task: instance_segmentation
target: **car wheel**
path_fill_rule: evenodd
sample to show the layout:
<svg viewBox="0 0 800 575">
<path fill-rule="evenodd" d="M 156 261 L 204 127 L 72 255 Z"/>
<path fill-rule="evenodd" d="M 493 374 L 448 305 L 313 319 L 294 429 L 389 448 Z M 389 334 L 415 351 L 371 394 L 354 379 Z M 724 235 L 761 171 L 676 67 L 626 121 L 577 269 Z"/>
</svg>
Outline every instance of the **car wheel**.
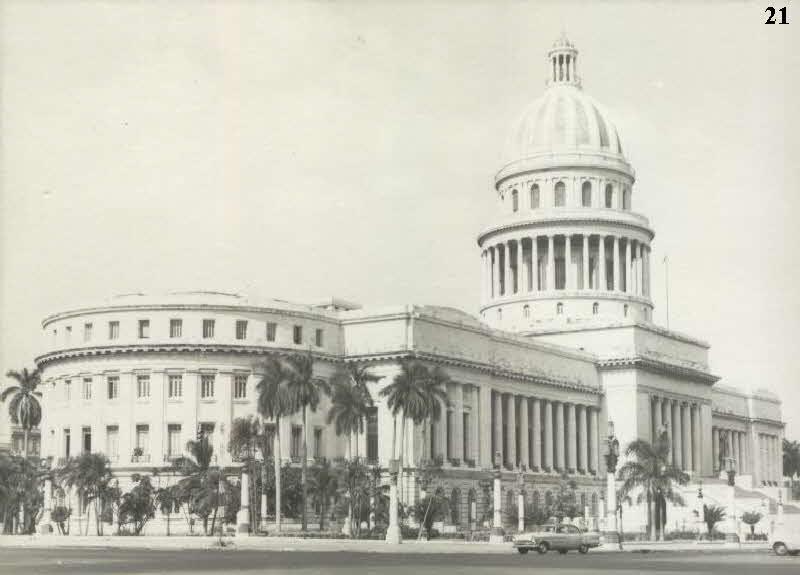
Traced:
<svg viewBox="0 0 800 575">
<path fill-rule="evenodd" d="M 548 549 L 548 544 L 545 542 L 541 542 L 537 545 L 536 549 L 539 554 L 544 554 L 548 552 L 549 548 Z"/>
<path fill-rule="evenodd" d="M 527 554 L 529 550 L 528 548 L 518 548 L 518 552 L 521 554 Z"/>
<path fill-rule="evenodd" d="M 563 554 L 567 554 L 568 550 L 566 549 L 559 549 L 558 552 L 563 555 Z"/>
<path fill-rule="evenodd" d="M 788 549 L 785 543 L 779 542 L 778 542 L 773 545 L 773 549 L 776 555 L 780 556 L 784 556 L 788 554 Z"/>
<path fill-rule="evenodd" d="M 578 550 L 581 554 L 585 554 L 588 553 L 589 549 L 588 545 L 584 544 L 583 544 L 579 546 Z"/>
</svg>

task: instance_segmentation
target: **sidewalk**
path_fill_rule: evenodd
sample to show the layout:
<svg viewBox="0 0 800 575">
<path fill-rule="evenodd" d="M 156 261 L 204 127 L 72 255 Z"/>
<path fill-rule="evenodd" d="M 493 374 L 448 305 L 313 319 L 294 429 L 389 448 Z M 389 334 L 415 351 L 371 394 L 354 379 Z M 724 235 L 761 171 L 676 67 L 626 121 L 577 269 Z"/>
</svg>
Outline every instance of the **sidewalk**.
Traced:
<svg viewBox="0 0 800 575">
<path fill-rule="evenodd" d="M 1 535 L 0 547 L 31 548 L 131 548 L 157 550 L 242 550 L 332 552 L 339 551 L 370 553 L 503 554 L 514 553 L 511 543 L 495 544 L 458 541 L 406 541 L 400 545 L 390 545 L 380 541 L 339 539 L 318 539 L 314 540 L 285 537 L 223 537 L 225 546 L 220 549 L 217 537 L 195 536 L 115 536 Z M 625 543 L 623 552 L 679 552 L 692 551 L 715 552 L 748 552 L 767 553 L 769 548 L 766 542 L 740 544 L 679 542 L 654 542 L 650 543 Z M 617 544 L 606 544 L 589 552 L 594 553 L 611 553 L 620 552 Z"/>
</svg>

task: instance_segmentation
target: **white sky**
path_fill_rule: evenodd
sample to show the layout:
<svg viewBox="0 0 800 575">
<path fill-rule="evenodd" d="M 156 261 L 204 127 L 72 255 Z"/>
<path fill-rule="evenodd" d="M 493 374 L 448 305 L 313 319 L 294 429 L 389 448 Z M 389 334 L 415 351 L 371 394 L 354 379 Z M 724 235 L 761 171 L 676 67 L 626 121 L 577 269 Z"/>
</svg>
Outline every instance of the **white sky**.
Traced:
<svg viewBox="0 0 800 575">
<path fill-rule="evenodd" d="M 608 109 L 637 174 L 633 207 L 649 217 L 655 229 L 653 281 L 657 323 L 664 324 L 663 254 L 670 253 L 670 327 L 712 342 L 712 369 L 730 384 L 768 388 L 782 395 L 789 436 L 800 436 L 800 355 L 796 339 L 800 326 L 798 244 L 800 111 L 790 89 L 798 87 L 800 13 L 789 4 L 790 26 L 765 26 L 764 3 L 663 4 L 383 3 L 43 3 L 3 2 L 1 91 L 2 277 L 0 369 L 30 367 L 38 350 L 40 320 L 49 313 L 123 292 L 206 288 L 305 301 L 332 294 L 369 305 L 412 302 L 451 305 L 476 314 L 481 289 L 476 234 L 489 223 L 496 204 L 491 185 L 512 120 L 544 90 L 545 52 L 563 28 L 579 50 L 584 88 Z"/>
</svg>

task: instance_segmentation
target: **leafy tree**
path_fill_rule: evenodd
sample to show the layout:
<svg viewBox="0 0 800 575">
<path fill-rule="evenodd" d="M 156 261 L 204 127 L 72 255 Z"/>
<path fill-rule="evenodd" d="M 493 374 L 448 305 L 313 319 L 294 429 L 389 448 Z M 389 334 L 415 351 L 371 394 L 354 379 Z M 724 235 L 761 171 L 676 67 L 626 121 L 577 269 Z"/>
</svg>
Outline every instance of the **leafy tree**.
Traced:
<svg viewBox="0 0 800 575">
<path fill-rule="evenodd" d="M 21 371 L 9 370 L 5 375 L 15 381 L 16 385 L 9 385 L 0 395 L 0 401 L 4 402 L 10 397 L 8 412 L 12 423 L 19 425 L 23 428 L 23 456 L 27 457 L 30 431 L 41 422 L 42 411 L 39 399 L 43 396 L 37 389 L 40 383 L 40 373 L 37 368 L 30 372 L 26 367 Z"/>
<path fill-rule="evenodd" d="M 167 516 L 167 536 L 170 536 L 170 519 L 172 514 L 176 512 L 180 505 L 180 499 L 175 485 L 166 487 L 162 487 L 156 490 L 155 497 L 155 503 L 160 512 Z"/>
<path fill-rule="evenodd" d="M 335 495 L 337 491 L 337 475 L 335 470 L 328 459 L 323 458 L 315 461 L 310 471 L 308 488 L 312 496 L 312 500 L 320 509 L 320 530 L 324 530 L 324 522 L 329 503 Z"/>
<path fill-rule="evenodd" d="M 363 515 L 362 511 L 367 506 L 362 506 L 363 501 L 368 501 L 370 477 L 368 468 L 361 459 L 338 459 L 336 463 L 337 485 L 339 493 L 344 496 L 342 500 L 347 507 L 347 515 L 355 520 L 351 526 L 351 536 L 356 538 L 360 537 L 361 522 Z"/>
<path fill-rule="evenodd" d="M 179 496 L 186 499 L 189 504 L 190 511 L 203 519 L 204 533 L 209 534 L 208 521 L 211 516 L 211 533 L 215 531 L 218 509 L 223 500 L 222 495 L 224 491 L 230 491 L 231 487 L 218 468 L 212 467 L 213 455 L 213 447 L 210 443 L 207 436 L 203 435 L 199 440 L 190 440 L 186 446 L 190 456 L 181 458 L 175 462 L 175 466 L 184 477 L 177 483 Z"/>
<path fill-rule="evenodd" d="M 266 465 L 259 465 L 256 459 L 256 455 L 262 447 L 265 440 L 262 422 L 251 414 L 246 417 L 237 418 L 232 422 L 229 449 L 236 458 L 243 460 L 247 472 L 252 481 L 252 487 L 249 492 L 250 522 L 251 532 L 255 532 L 259 523 L 258 518 L 259 508 L 258 504 L 259 495 L 256 487 L 263 487 Z M 257 481 L 259 466 L 262 474 L 261 482 Z"/>
<path fill-rule="evenodd" d="M 763 517 L 761 513 L 757 511 L 747 511 L 741 515 L 741 520 L 750 527 L 751 536 L 754 535 L 755 526 L 760 522 Z"/>
<path fill-rule="evenodd" d="M 282 417 L 291 415 L 294 411 L 288 385 L 291 374 L 279 359 L 268 357 L 261 366 L 263 374 L 256 386 L 258 394 L 257 408 L 260 415 L 266 419 L 272 419 L 275 424 L 275 456 L 273 461 L 275 482 L 274 482 L 276 529 L 281 531 L 281 518 L 283 507 L 281 500 L 282 496 L 281 479 L 281 452 L 280 421 Z"/>
<path fill-rule="evenodd" d="M 60 534 L 65 535 L 69 533 L 68 523 L 71 513 L 70 509 L 62 505 L 56 505 L 51 512 L 51 520 L 56 524 Z"/>
<path fill-rule="evenodd" d="M 493 521 L 494 510 L 493 487 L 493 479 L 481 479 L 478 483 L 479 488 L 484 504 L 483 509 L 483 513 L 480 518 L 479 523 L 482 524 Z"/>
<path fill-rule="evenodd" d="M 430 540 L 432 533 L 434 522 L 441 521 L 450 516 L 451 511 L 449 502 L 442 489 L 437 489 L 431 494 L 417 501 L 414 510 L 415 517 L 422 518 L 420 522 L 421 529 L 424 528 L 426 533 L 426 539 Z"/>
<path fill-rule="evenodd" d="M 784 438 L 782 442 L 783 462 L 783 475 L 791 478 L 794 480 L 800 473 L 800 442 L 796 441 L 791 441 Z"/>
<path fill-rule="evenodd" d="M 135 535 L 140 535 L 147 522 L 154 517 L 156 508 L 155 503 L 157 493 L 152 484 L 150 477 L 146 475 L 132 474 L 132 480 L 135 485 L 131 490 L 123 494 L 119 512 L 120 517 L 119 520 L 121 525 L 131 525 Z"/>
<path fill-rule="evenodd" d="M 57 472 L 58 479 L 65 491 L 72 489 L 83 499 L 84 505 L 88 508 L 90 504 L 94 507 L 97 533 L 103 535 L 102 528 L 100 503 L 106 497 L 111 486 L 112 477 L 109 460 L 103 454 L 93 453 L 84 453 L 76 457 L 70 458 L 64 467 Z M 88 521 L 85 532 L 88 534 Z"/>
<path fill-rule="evenodd" d="M 726 515 L 724 507 L 716 505 L 704 505 L 703 510 L 703 520 L 707 527 L 709 539 L 711 539 L 715 525 L 725 519 Z"/>
<path fill-rule="evenodd" d="M 327 424 L 334 423 L 334 429 L 337 436 L 346 435 L 348 443 L 348 451 L 351 457 L 358 457 L 358 442 L 356 442 L 354 451 L 352 439 L 353 433 L 363 433 L 366 419 L 372 403 L 372 399 L 365 387 L 356 386 L 348 380 L 341 378 L 336 378 L 332 386 L 331 403 L 327 416 Z"/>
<path fill-rule="evenodd" d="M 560 478 L 558 487 L 552 504 L 548 510 L 548 515 L 554 517 L 559 524 L 566 518 L 572 519 L 581 514 L 576 501 L 576 494 L 577 484 L 575 480 L 570 478 L 567 473 L 563 473 Z"/>
<path fill-rule="evenodd" d="M 646 502 L 648 531 L 650 539 L 655 539 L 659 534 L 663 537 L 663 527 L 666 523 L 666 502 L 670 501 L 674 504 L 683 505 L 683 499 L 674 487 L 688 483 L 689 476 L 671 463 L 670 450 L 670 441 L 667 431 L 663 430 L 652 444 L 644 440 L 636 440 L 629 444 L 626 450 L 627 462 L 619 469 L 619 475 L 623 482 L 623 490 L 627 493 L 632 493 L 637 486 L 642 489 L 637 498 L 637 503 L 641 505 L 643 498 Z M 655 506 L 655 514 L 652 513 Z"/>
<path fill-rule="evenodd" d="M 2 523 L 0 523 L 0 531 L 14 532 L 14 525 L 17 520 L 16 531 L 23 533 L 32 533 L 35 529 L 35 519 L 40 511 L 43 504 L 43 496 L 40 484 L 48 473 L 43 459 L 13 455 L 0 455 L 0 510 L 2 514 Z"/>
<path fill-rule="evenodd" d="M 287 359 L 290 375 L 288 382 L 288 389 L 292 404 L 296 410 L 302 411 L 303 431 L 302 435 L 301 476 L 303 499 L 303 504 L 301 512 L 301 528 L 304 532 L 307 528 L 307 435 L 308 411 L 315 412 L 323 394 L 330 394 L 330 388 L 327 380 L 314 376 L 313 371 L 314 360 L 311 351 L 307 353 L 291 355 Z"/>
</svg>

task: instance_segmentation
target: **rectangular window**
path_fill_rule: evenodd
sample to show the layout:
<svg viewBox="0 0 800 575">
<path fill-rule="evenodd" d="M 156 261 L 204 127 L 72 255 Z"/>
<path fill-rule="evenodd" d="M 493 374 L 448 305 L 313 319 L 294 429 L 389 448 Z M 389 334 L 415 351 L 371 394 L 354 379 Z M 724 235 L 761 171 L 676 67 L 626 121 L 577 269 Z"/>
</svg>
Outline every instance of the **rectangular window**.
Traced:
<svg viewBox="0 0 800 575">
<path fill-rule="evenodd" d="M 83 453 L 92 453 L 92 436 L 90 427 L 82 427 L 82 441 Z"/>
<path fill-rule="evenodd" d="M 93 324 L 91 323 L 85 323 L 84 326 L 84 341 L 87 342 L 91 341 L 92 337 L 92 330 Z"/>
<path fill-rule="evenodd" d="M 141 450 L 143 454 L 149 454 L 149 425 L 145 424 L 138 424 L 136 427 L 136 442 L 135 447 Z"/>
<path fill-rule="evenodd" d="M 36 456 L 40 456 L 41 441 L 40 437 L 36 436 L 31 436 L 33 437 L 29 437 L 29 441 L 28 450 L 29 454 Z"/>
<path fill-rule="evenodd" d="M 294 425 L 291 430 L 290 455 L 293 460 L 299 460 L 301 456 L 302 446 L 302 433 L 303 429 L 302 426 Z"/>
<path fill-rule="evenodd" d="M 182 337 L 182 319 L 170 319 L 170 338 L 178 338 Z"/>
<path fill-rule="evenodd" d="M 71 439 L 71 433 L 69 428 L 65 428 L 63 431 L 64 443 L 64 455 L 67 459 L 70 457 Z"/>
<path fill-rule="evenodd" d="M 213 338 L 214 334 L 215 320 L 209 319 L 203 319 L 203 329 L 202 327 L 203 334 L 203 338 Z"/>
<path fill-rule="evenodd" d="M 215 375 L 201 375 L 201 398 L 214 398 L 214 387 Z"/>
<path fill-rule="evenodd" d="M 234 399 L 242 399 L 246 398 L 247 390 L 247 383 L 248 377 L 245 375 L 235 375 L 234 378 Z"/>
<path fill-rule="evenodd" d="M 108 334 L 109 340 L 115 340 L 119 338 L 119 321 L 110 321 L 108 324 Z"/>
<path fill-rule="evenodd" d="M 315 332 L 315 344 L 318 348 L 323 346 L 323 330 L 321 329 L 316 329 Z"/>
<path fill-rule="evenodd" d="M 377 462 L 378 458 L 378 412 L 377 408 L 371 408 L 367 417 L 366 435 L 367 443 L 367 458 L 368 462 Z"/>
<path fill-rule="evenodd" d="M 150 398 L 150 375 L 138 375 L 137 378 L 137 398 Z"/>
<path fill-rule="evenodd" d="M 65 397 L 66 401 L 71 399 L 71 380 L 66 380 L 64 385 Z"/>
<path fill-rule="evenodd" d="M 182 375 L 178 374 L 173 374 L 168 376 L 168 397 L 173 399 L 182 397 Z"/>
<path fill-rule="evenodd" d="M 118 398 L 119 392 L 119 376 L 111 376 L 107 378 L 107 393 L 108 399 L 114 399 Z"/>
<path fill-rule="evenodd" d="M 319 458 L 323 457 L 323 430 L 320 426 L 314 429 L 314 457 Z"/>
<path fill-rule="evenodd" d="M 246 339 L 247 335 L 247 320 L 236 320 L 236 340 L 242 340 Z"/>
<path fill-rule="evenodd" d="M 92 397 L 92 378 L 84 378 L 82 382 L 83 383 L 82 388 L 82 398 L 85 400 L 90 400 Z"/>
<path fill-rule="evenodd" d="M 268 322 L 266 325 L 266 338 L 268 342 L 272 342 L 276 341 L 276 336 L 277 324 L 273 322 Z"/>
<path fill-rule="evenodd" d="M 115 459 L 118 457 L 119 439 L 119 430 L 118 426 L 115 425 L 106 427 L 106 455 L 110 458 Z"/>
<path fill-rule="evenodd" d="M 293 342 L 298 345 L 302 344 L 302 326 L 296 325 L 295 325 L 293 329 Z"/>
<path fill-rule="evenodd" d="M 139 320 L 138 327 L 138 336 L 140 339 L 149 338 L 150 336 L 150 320 Z"/>
<path fill-rule="evenodd" d="M 182 451 L 181 444 L 181 424 L 168 424 L 168 452 L 167 454 L 169 458 L 174 458 L 180 456 Z"/>
</svg>

